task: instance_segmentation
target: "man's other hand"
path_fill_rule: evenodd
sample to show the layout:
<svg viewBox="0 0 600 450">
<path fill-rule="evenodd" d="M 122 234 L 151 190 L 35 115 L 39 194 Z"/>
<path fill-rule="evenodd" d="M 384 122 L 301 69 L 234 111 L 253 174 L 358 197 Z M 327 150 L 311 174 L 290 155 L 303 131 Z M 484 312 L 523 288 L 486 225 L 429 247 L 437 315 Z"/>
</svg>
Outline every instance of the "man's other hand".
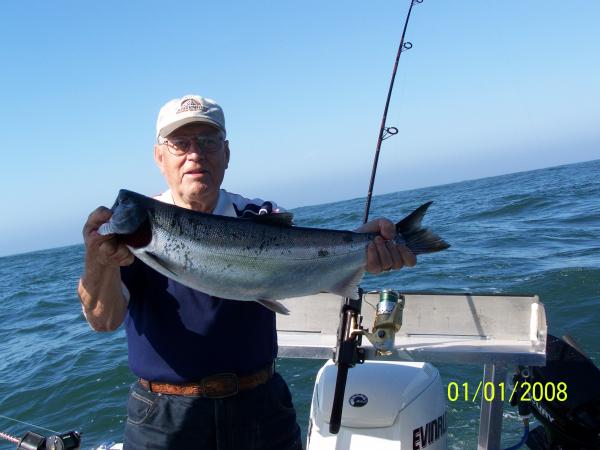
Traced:
<svg viewBox="0 0 600 450">
<path fill-rule="evenodd" d="M 355 232 L 370 233 L 375 233 L 379 234 L 367 247 L 367 260 L 366 271 L 375 274 L 395 269 L 400 269 L 405 266 L 412 267 L 416 264 L 416 256 L 404 245 L 396 244 L 393 240 L 396 235 L 395 224 L 386 218 L 378 218 L 367 223 L 354 230 Z"/>
</svg>

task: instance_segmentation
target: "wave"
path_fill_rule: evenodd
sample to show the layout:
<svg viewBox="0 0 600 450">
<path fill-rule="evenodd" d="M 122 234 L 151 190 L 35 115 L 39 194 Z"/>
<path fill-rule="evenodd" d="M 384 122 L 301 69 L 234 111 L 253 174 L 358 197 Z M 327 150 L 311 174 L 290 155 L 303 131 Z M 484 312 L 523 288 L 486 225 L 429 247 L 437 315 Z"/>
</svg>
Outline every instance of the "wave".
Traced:
<svg viewBox="0 0 600 450">
<path fill-rule="evenodd" d="M 538 273 L 534 273 L 527 276 L 522 280 L 510 286 L 511 289 L 521 289 L 534 290 L 550 294 L 559 293 L 564 293 L 569 295 L 578 297 L 585 296 L 597 296 L 600 301 L 600 273 L 600 267 L 569 267 L 557 269 L 547 270 Z"/>
</svg>

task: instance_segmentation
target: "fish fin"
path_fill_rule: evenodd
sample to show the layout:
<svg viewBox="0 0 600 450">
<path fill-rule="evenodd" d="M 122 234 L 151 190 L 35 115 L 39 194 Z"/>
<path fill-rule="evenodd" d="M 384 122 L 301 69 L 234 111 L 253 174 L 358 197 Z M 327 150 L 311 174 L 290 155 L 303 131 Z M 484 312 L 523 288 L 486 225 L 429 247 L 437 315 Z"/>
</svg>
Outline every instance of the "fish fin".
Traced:
<svg viewBox="0 0 600 450">
<path fill-rule="evenodd" d="M 149 252 L 145 252 L 145 255 L 149 258 L 155 263 L 172 275 L 176 277 L 178 276 L 174 271 L 165 264 L 165 262 L 158 258 L 158 256 L 153 253 Z"/>
<path fill-rule="evenodd" d="M 399 222 L 396 225 L 396 231 L 400 233 L 408 233 L 416 231 L 421 228 L 421 223 L 424 216 L 429 206 L 434 202 L 430 201 L 420 206 Z"/>
<path fill-rule="evenodd" d="M 431 253 L 447 249 L 451 246 L 439 236 L 425 228 L 422 228 L 421 223 L 426 211 L 433 202 L 431 201 L 422 205 L 406 217 L 396 224 L 396 230 L 398 234 L 396 241 L 406 245 L 415 255 L 427 253 Z"/>
<path fill-rule="evenodd" d="M 256 222 L 269 224 L 281 226 L 286 226 L 290 227 L 293 223 L 293 213 L 287 212 L 281 212 L 283 213 L 264 214 L 260 214 L 252 216 L 246 217 L 245 218 Z"/>
<path fill-rule="evenodd" d="M 330 292 L 346 297 L 356 300 L 359 298 L 358 293 L 358 286 L 364 274 L 364 267 L 359 268 L 361 269 L 354 273 L 349 277 L 341 281 L 334 286 L 330 291 Z"/>
<path fill-rule="evenodd" d="M 256 302 L 276 313 L 284 314 L 285 315 L 289 315 L 290 313 L 289 309 L 285 307 L 282 303 L 276 300 L 256 300 Z"/>
</svg>

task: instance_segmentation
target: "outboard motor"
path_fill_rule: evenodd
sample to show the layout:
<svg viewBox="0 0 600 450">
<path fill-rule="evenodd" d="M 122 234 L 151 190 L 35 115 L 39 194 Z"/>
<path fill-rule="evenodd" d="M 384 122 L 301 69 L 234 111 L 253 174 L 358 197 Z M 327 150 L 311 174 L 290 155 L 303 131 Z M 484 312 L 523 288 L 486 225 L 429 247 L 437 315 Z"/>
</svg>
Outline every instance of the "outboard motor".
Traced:
<svg viewBox="0 0 600 450">
<path fill-rule="evenodd" d="M 515 396 L 520 410 L 530 408 L 534 415 L 542 424 L 533 430 L 527 438 L 526 445 L 533 450 L 565 450 L 600 449 L 600 371 L 593 362 L 574 346 L 555 336 L 548 335 L 547 344 L 547 362 L 545 367 L 521 367 L 514 381 L 519 383 Z"/>
<path fill-rule="evenodd" d="M 437 369 L 428 363 L 369 361 L 356 366 L 349 371 L 345 390 L 343 411 L 340 430 L 336 436 L 328 432 L 337 372 L 335 364 L 330 360 L 318 372 L 313 393 L 306 450 L 345 449 L 425 449 L 439 450 L 447 448 L 447 422 L 445 398 L 441 378 Z"/>
</svg>

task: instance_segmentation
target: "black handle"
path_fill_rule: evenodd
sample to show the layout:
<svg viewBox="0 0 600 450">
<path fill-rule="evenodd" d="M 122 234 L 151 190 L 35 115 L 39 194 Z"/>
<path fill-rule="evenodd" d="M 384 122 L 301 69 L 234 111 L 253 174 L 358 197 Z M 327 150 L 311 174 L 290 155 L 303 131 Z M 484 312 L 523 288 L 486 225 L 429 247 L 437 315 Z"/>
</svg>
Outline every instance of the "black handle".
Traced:
<svg viewBox="0 0 600 450">
<path fill-rule="evenodd" d="M 329 432 L 332 434 L 337 434 L 341 426 L 341 421 L 345 391 L 349 366 L 346 364 L 339 364 L 337 368 L 337 373 L 335 390 L 329 427 Z"/>
<path fill-rule="evenodd" d="M 333 403 L 329 426 L 329 430 L 331 434 L 337 434 L 341 426 L 341 421 L 343 409 L 343 403 L 348 373 L 348 369 L 355 366 L 355 364 L 364 362 L 364 353 L 359 347 L 361 343 L 361 336 L 358 334 L 352 334 L 353 323 L 359 324 L 362 301 L 362 289 L 359 288 L 358 300 L 353 300 L 349 298 L 345 298 L 340 311 L 340 324 L 338 330 L 336 351 L 334 360 L 337 366 L 337 372 Z"/>
</svg>

